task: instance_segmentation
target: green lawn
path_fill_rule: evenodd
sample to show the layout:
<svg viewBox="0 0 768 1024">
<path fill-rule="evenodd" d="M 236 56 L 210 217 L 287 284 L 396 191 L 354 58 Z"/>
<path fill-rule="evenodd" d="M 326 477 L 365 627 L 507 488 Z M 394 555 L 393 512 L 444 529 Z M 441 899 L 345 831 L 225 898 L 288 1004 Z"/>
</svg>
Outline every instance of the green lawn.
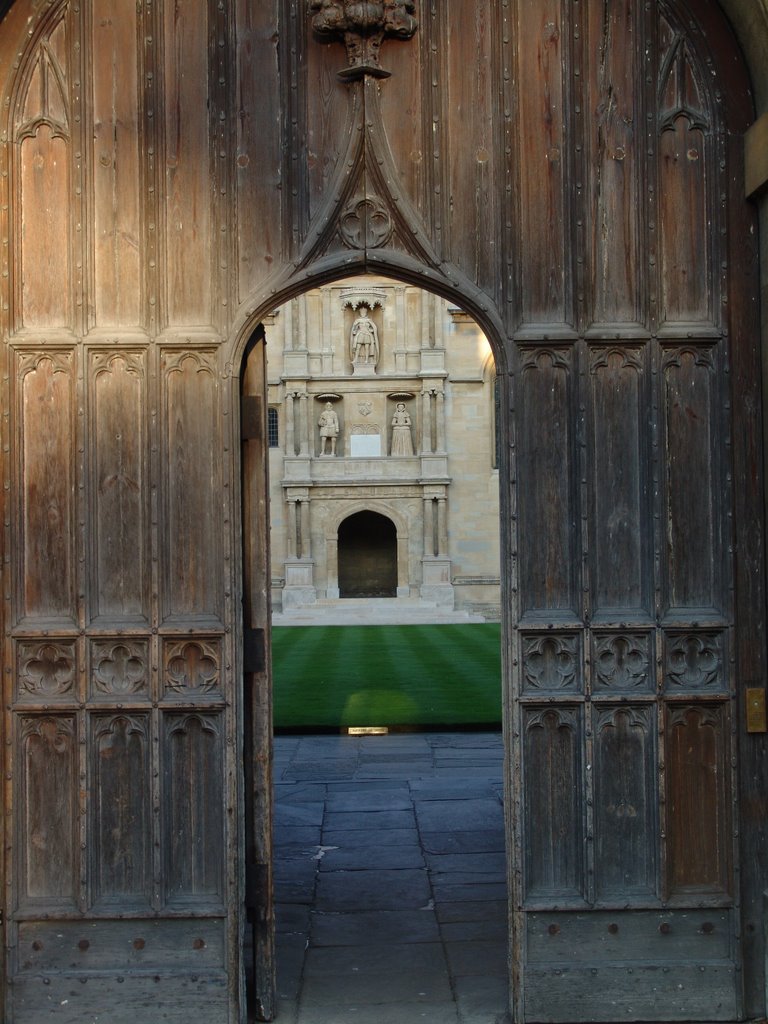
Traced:
<svg viewBox="0 0 768 1024">
<path fill-rule="evenodd" d="M 498 623 L 473 624 L 372 626 L 273 627 L 274 727 L 420 726 L 497 725 L 501 716 L 500 667 L 500 627 Z"/>
</svg>

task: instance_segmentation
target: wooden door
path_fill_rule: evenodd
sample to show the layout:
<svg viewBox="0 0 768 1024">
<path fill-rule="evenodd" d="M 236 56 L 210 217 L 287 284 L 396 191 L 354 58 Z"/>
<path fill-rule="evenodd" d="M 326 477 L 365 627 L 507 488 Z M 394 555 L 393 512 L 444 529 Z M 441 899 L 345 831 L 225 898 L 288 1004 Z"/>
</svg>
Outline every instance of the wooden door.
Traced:
<svg viewBox="0 0 768 1024">
<path fill-rule="evenodd" d="M 289 0 L 15 1 L 0 26 L 0 294 L 2 429 L 5 1020 L 75 1022 L 107 1013 L 118 1024 L 151 1010 L 172 1021 L 242 1022 L 251 982 L 253 1012 L 270 1013 L 268 612 L 263 501 L 263 344 L 248 345 L 261 318 L 302 289 L 369 269 L 437 291 L 471 314 L 488 332 L 500 381 L 505 706 L 512 927 L 511 987 L 517 1021 L 764 1017 L 764 736 L 745 731 L 745 689 L 766 684 L 756 222 L 742 189 L 742 135 L 753 115 L 743 58 L 714 0 L 461 0 L 373 5 Z M 247 978 L 242 947 L 250 912 L 260 976 Z"/>
<path fill-rule="evenodd" d="M 735 248 L 728 245 L 728 167 L 735 167 L 724 98 L 712 76 L 712 49 L 725 27 L 691 22 L 680 4 L 637 4 L 620 1 L 609 5 L 528 5 L 517 29 L 528 36 L 524 70 L 548 78 L 552 117 L 549 153 L 541 153 L 541 138 L 523 140 L 521 156 L 547 169 L 548 186 L 526 183 L 521 217 L 535 256 L 523 270 L 524 301 L 531 321 L 550 320 L 550 330 L 531 324 L 515 346 L 513 400 L 518 564 L 513 652 L 513 816 L 519 860 L 514 875 L 515 1004 L 518 1020 L 737 1019 L 743 1012 L 737 741 L 741 657 L 758 670 L 764 653 L 744 635 L 752 614 L 735 592 L 734 545 L 733 370 L 750 362 L 747 340 L 731 331 L 728 306 Z M 540 90 L 521 89 L 521 116 L 532 131 L 539 122 Z M 550 29 L 546 51 L 539 31 L 544 20 Z M 536 245 L 533 233 L 547 233 L 548 246 Z"/>
<path fill-rule="evenodd" d="M 190 181 L 187 158 L 209 131 L 206 122 L 187 132 L 189 111 L 216 93 L 207 73 L 208 11 L 198 4 L 174 36 L 195 86 L 180 97 L 174 72 L 178 55 L 152 48 L 160 33 L 173 38 L 172 12 L 149 4 L 54 2 L 44 10 L 17 3 L 2 25 L 3 62 L 15 51 L 22 71 L 7 78 L 4 229 L 11 238 L 10 283 L 4 292 L 3 340 L 7 500 L 5 507 L 6 600 L 4 612 L 6 824 L 6 1001 L 2 1019 L 19 1024 L 143 1019 L 232 1021 L 240 1019 L 242 870 L 240 814 L 243 803 L 239 626 L 232 630 L 239 515 L 232 449 L 237 453 L 238 369 L 228 369 L 208 266 L 198 246 L 208 247 L 207 180 Z M 156 83 L 161 79 L 176 101 L 161 111 Z"/>
</svg>

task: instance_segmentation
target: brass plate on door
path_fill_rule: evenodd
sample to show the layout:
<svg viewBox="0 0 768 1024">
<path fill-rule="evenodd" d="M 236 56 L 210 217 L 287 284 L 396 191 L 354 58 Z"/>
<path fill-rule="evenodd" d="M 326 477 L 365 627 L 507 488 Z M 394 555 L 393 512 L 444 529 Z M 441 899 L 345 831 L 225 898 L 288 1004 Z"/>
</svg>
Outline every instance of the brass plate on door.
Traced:
<svg viewBox="0 0 768 1024">
<path fill-rule="evenodd" d="M 768 729 L 768 724 L 766 720 L 766 692 L 764 688 L 746 688 L 746 711 L 747 733 L 765 733 Z"/>
</svg>

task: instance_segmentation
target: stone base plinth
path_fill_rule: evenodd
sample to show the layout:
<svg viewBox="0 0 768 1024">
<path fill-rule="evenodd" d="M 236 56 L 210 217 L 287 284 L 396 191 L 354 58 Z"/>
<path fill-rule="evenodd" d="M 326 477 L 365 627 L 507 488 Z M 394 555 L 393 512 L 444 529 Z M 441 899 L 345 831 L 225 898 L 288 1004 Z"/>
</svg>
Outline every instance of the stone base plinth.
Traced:
<svg viewBox="0 0 768 1024">
<path fill-rule="evenodd" d="M 441 557 L 430 557 L 422 559 L 422 584 L 419 592 L 422 599 L 428 601 L 433 602 L 441 608 L 453 609 L 455 599 L 453 586 L 451 582 L 451 559 Z"/>
<path fill-rule="evenodd" d="M 282 605 L 283 609 L 300 607 L 315 603 L 317 599 L 317 593 L 314 584 L 314 562 L 310 560 L 296 560 L 284 563 L 284 574 L 285 582 L 282 592 Z"/>
</svg>

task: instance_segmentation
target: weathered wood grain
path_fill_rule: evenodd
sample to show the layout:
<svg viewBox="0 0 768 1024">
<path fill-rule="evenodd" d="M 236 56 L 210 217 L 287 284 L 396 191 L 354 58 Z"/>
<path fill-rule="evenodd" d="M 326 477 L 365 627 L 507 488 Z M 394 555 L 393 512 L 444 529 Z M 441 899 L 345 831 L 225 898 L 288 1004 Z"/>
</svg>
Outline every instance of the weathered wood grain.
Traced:
<svg viewBox="0 0 768 1024">
<path fill-rule="evenodd" d="M 527 838 L 525 858 L 525 890 L 527 899 L 540 899 L 543 895 L 555 901 L 582 896 L 584 892 L 584 841 L 582 821 L 581 748 L 583 732 L 582 716 L 579 710 L 572 708 L 540 708 L 528 711 L 524 718 L 525 737 L 524 754 L 525 764 L 525 818 L 527 826 Z"/>
<path fill-rule="evenodd" d="M 570 264 L 566 249 L 566 217 L 565 198 L 568 156 L 564 122 L 566 95 L 565 77 L 568 46 L 560 0 L 517 0 L 517 16 L 515 28 L 517 59 L 517 81 L 522 82 L 537 81 L 536 89 L 518 89 L 517 134 L 518 167 L 516 171 L 519 191 L 520 219 L 519 245 L 526 256 L 520 263 L 523 323 L 573 323 L 569 299 L 570 283 Z"/>
<path fill-rule="evenodd" d="M 522 367 L 518 405 L 518 466 L 520 531 L 523 538 L 527 538 L 520 551 L 521 597 L 523 613 L 560 612 L 577 611 L 575 579 L 579 564 L 575 483 L 573 477 L 573 399 L 572 354 L 568 349 L 552 349 L 521 351 Z"/>
<path fill-rule="evenodd" d="M 201 2 L 191 5 L 165 4 L 161 6 L 163 41 L 161 109 L 157 113 L 162 119 L 164 150 L 164 194 L 165 262 L 164 281 L 167 297 L 167 322 L 173 326 L 213 324 L 214 320 L 212 300 L 212 198 L 208 178 L 212 175 L 209 122 L 205 114 L 209 109 L 208 3 Z"/>
<path fill-rule="evenodd" d="M 97 327 L 142 325 L 142 267 L 141 184 L 139 116 L 139 75 L 137 11 L 135 5 L 115 4 L 107 0 L 95 0 L 92 12 L 93 53 L 92 100 L 93 131 L 91 164 L 93 176 L 93 317 Z"/>
<path fill-rule="evenodd" d="M 646 349 L 595 347 L 590 352 L 590 415 L 588 456 L 590 471 L 590 544 L 593 617 L 625 619 L 629 614 L 650 616 L 652 576 L 650 522 L 650 447 L 646 437 L 649 409 Z"/>
<path fill-rule="evenodd" d="M 91 615 L 119 621 L 138 618 L 148 622 L 150 616 L 148 548 L 149 496 L 147 448 L 146 356 L 134 350 L 120 352 L 97 350 L 89 353 L 91 389 L 91 409 L 89 438 L 90 470 L 93 483 L 89 534 L 92 566 Z"/>
<path fill-rule="evenodd" d="M 93 830 L 92 899 L 96 905 L 112 904 L 124 909 L 133 906 L 149 908 L 152 896 L 150 755 L 151 749 L 150 721 L 147 713 L 120 714 L 93 715 L 91 719 L 90 812 Z"/>
<path fill-rule="evenodd" d="M 721 516 L 725 513 L 719 506 L 721 487 L 718 471 L 718 450 L 721 443 L 717 429 L 717 404 L 715 396 L 716 355 L 711 349 L 690 347 L 665 351 L 663 358 L 663 391 L 661 397 L 661 417 L 663 426 L 664 474 L 664 604 L 667 609 L 723 609 L 723 596 L 720 591 Z M 702 551 L 709 552 L 708 557 L 702 559 Z"/>
<path fill-rule="evenodd" d="M 74 528 L 76 520 L 74 497 L 75 475 L 75 357 L 71 351 L 59 351 L 17 354 L 19 473 L 20 481 L 18 539 L 21 561 L 19 618 L 45 617 L 76 621 Z"/>
<path fill-rule="evenodd" d="M 644 263 L 641 254 L 639 221 L 644 205 L 640 190 L 641 162 L 638 158 L 643 126 L 642 92 L 636 85 L 642 78 L 642 27 L 638 22 L 638 5 L 628 0 L 608 4 L 586 3 L 584 16 L 588 63 L 581 72 L 585 78 L 585 108 L 587 112 L 587 163 L 591 185 L 587 200 L 591 266 L 588 278 L 591 294 L 591 319 L 597 323 L 609 324 L 640 322 L 644 279 Z"/>
<path fill-rule="evenodd" d="M 220 617 L 222 594 L 221 521 L 216 511 L 220 501 L 221 467 L 217 455 L 219 448 L 219 401 L 214 356 L 212 352 L 169 349 L 163 355 L 164 460 L 163 477 L 165 492 L 164 517 L 165 607 L 167 616 L 183 617 L 191 615 Z"/>
</svg>

